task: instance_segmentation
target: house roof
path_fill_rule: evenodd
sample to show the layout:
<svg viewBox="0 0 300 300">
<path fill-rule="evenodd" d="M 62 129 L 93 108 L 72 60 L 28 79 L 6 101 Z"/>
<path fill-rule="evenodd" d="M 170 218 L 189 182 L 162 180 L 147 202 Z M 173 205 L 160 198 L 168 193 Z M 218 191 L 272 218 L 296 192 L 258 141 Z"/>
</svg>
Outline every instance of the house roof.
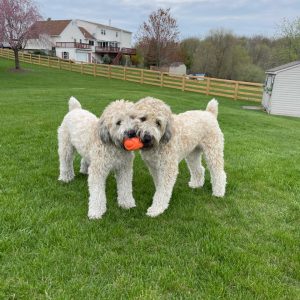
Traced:
<svg viewBox="0 0 300 300">
<path fill-rule="evenodd" d="M 79 28 L 83 35 L 86 39 L 95 39 L 95 37 L 88 32 L 85 28 L 81 27 L 79 27 Z"/>
<path fill-rule="evenodd" d="M 41 34 L 47 34 L 51 36 L 57 36 L 61 34 L 61 33 L 67 26 L 71 21 L 72 20 L 48 20 L 46 21 L 39 21 L 35 22 L 33 26 L 31 28 L 31 37 L 34 38 L 39 38 L 40 33 Z"/>
<path fill-rule="evenodd" d="M 89 21 L 78 19 L 80 21 L 85 22 L 99 26 L 103 27 L 104 28 L 113 30 L 122 31 L 128 33 L 132 33 L 132 32 L 125 30 L 119 28 L 106 25 L 102 24 Z"/>
<path fill-rule="evenodd" d="M 266 73 L 273 73 L 275 74 L 284 70 L 295 67 L 296 66 L 300 65 L 300 61 L 293 61 L 295 62 L 291 62 L 274 68 L 267 70 Z"/>
</svg>

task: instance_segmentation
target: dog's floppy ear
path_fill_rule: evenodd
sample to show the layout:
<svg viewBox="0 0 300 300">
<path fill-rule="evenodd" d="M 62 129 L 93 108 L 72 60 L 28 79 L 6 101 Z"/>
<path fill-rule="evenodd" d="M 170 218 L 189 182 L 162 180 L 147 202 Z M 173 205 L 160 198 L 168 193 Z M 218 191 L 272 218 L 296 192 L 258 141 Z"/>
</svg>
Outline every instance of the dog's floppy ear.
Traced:
<svg viewBox="0 0 300 300">
<path fill-rule="evenodd" d="M 161 139 L 161 142 L 164 143 L 168 143 L 172 137 L 174 129 L 173 128 L 173 120 L 172 119 L 168 120 L 168 121 L 166 125 L 165 131 Z"/>
<path fill-rule="evenodd" d="M 98 126 L 99 135 L 101 140 L 104 144 L 106 144 L 111 142 L 111 138 L 108 128 L 102 119 L 101 121 L 100 119 Z"/>
</svg>

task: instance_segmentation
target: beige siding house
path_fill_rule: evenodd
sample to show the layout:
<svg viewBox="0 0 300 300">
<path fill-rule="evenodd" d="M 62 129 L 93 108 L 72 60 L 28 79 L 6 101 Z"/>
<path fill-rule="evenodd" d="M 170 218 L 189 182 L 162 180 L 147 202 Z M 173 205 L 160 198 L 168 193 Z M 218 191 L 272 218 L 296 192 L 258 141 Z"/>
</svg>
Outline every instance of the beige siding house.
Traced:
<svg viewBox="0 0 300 300">
<path fill-rule="evenodd" d="M 296 117 L 300 117 L 300 61 L 295 61 L 266 71 L 266 75 L 267 73 L 262 103 L 262 104 L 268 113 L 276 115 L 292 116 Z"/>
</svg>

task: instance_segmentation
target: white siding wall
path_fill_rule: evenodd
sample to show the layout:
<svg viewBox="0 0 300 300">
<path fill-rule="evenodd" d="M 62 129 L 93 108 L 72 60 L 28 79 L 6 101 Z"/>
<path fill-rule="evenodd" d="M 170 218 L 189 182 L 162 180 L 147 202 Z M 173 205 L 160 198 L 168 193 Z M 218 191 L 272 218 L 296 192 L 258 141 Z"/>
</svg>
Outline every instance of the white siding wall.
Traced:
<svg viewBox="0 0 300 300">
<path fill-rule="evenodd" d="M 80 20 L 76 20 L 76 22 L 79 27 L 83 27 L 84 28 L 92 35 L 96 34 L 96 31 L 97 25 L 92 23 Z"/>
<path fill-rule="evenodd" d="M 63 31 L 59 37 L 54 39 L 54 42 L 74 42 L 74 38 L 79 43 L 81 39 L 82 44 L 83 43 L 88 43 L 88 39 L 86 39 L 78 27 L 76 23 L 76 21 L 71 21 L 68 25 Z M 61 58 L 62 58 L 62 52 L 68 52 L 69 54 L 69 59 L 75 61 L 81 61 L 88 62 L 88 56 L 87 52 L 92 53 L 92 49 L 81 50 L 73 48 L 61 48 L 57 47 L 56 50 L 56 55 Z"/>
<path fill-rule="evenodd" d="M 120 35 L 120 39 L 121 47 L 130 48 L 132 47 L 132 33 L 121 31 L 122 32 L 118 35 Z"/>
<path fill-rule="evenodd" d="M 74 39 L 76 39 L 76 42 L 80 42 L 80 38 L 82 41 L 82 43 L 88 43 L 88 39 L 87 41 L 84 36 L 76 24 L 76 22 L 75 21 L 71 21 L 63 31 L 60 35 L 60 38 L 56 41 L 59 42 L 74 42 Z"/>
<path fill-rule="evenodd" d="M 271 102 L 271 107 L 270 112 L 271 114 L 280 115 L 293 116 L 300 117 L 300 66 L 296 66 L 296 67 L 280 72 L 276 75 L 273 88 Z"/>
<path fill-rule="evenodd" d="M 97 41 L 104 41 L 115 42 L 115 41 L 120 43 L 120 47 L 131 48 L 131 42 L 132 34 L 128 32 L 118 29 L 110 28 L 104 25 L 103 26 L 88 22 L 81 20 L 76 20 L 78 26 L 83 27 L 97 39 Z M 105 30 L 105 34 L 101 34 L 101 29 Z"/>
<path fill-rule="evenodd" d="M 63 58 L 63 52 L 68 52 L 69 54 L 69 59 L 72 60 L 76 60 L 76 50 L 73 48 L 56 48 L 56 56 L 60 58 Z"/>
<path fill-rule="evenodd" d="M 89 58 L 88 53 L 91 53 L 91 51 L 86 51 L 73 48 L 56 48 L 56 56 L 60 58 L 64 58 L 63 56 L 63 52 L 68 52 L 70 60 L 80 62 L 84 62 L 88 63 L 89 62 Z"/>
</svg>

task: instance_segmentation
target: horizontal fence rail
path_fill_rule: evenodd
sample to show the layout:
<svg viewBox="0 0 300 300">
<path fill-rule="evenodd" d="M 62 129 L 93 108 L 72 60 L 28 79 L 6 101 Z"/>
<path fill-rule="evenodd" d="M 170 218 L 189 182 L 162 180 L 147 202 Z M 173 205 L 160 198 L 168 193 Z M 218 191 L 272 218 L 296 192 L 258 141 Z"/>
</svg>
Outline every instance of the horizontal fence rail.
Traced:
<svg viewBox="0 0 300 300">
<path fill-rule="evenodd" d="M 137 83 L 169 88 L 215 96 L 219 96 L 229 98 L 236 100 L 244 100 L 260 102 L 262 98 L 263 88 L 263 84 L 256 83 L 221 79 L 197 76 L 179 76 L 164 72 L 142 69 L 124 67 L 104 64 L 80 63 L 75 63 L 70 60 L 66 60 L 54 57 L 37 55 L 21 52 L 20 51 L 19 56 L 20 61 L 33 64 L 86 74 L 114 79 L 124 80 Z M 14 54 L 12 50 L 0 48 L 0 57 L 14 60 Z"/>
</svg>

